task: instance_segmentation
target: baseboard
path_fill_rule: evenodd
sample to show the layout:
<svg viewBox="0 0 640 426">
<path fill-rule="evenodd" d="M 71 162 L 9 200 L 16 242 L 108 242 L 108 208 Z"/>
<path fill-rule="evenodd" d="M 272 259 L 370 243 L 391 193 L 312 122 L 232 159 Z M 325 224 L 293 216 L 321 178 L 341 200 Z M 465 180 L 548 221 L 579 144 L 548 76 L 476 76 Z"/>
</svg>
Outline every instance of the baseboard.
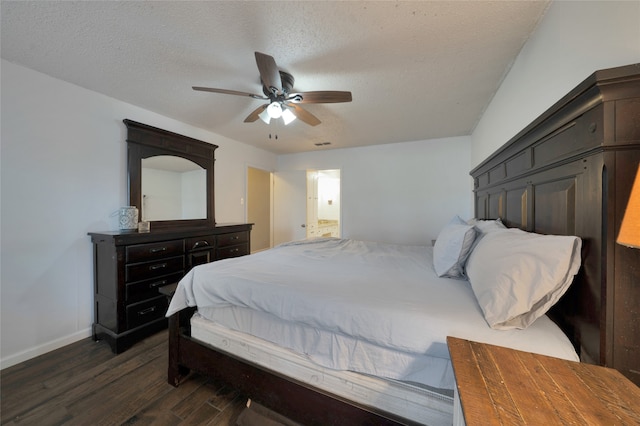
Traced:
<svg viewBox="0 0 640 426">
<path fill-rule="evenodd" d="M 0 370 L 7 368 L 36 357 L 57 349 L 85 338 L 92 336 L 92 331 L 90 327 L 72 334 L 34 347 L 6 357 L 1 359 L 0 360 Z"/>
</svg>

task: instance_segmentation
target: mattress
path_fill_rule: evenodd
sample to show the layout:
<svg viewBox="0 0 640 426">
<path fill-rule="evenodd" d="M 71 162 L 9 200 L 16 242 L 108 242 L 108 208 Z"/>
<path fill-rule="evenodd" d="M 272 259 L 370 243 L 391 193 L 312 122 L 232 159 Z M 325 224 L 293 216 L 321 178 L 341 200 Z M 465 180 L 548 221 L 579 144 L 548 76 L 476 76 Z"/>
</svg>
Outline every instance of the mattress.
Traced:
<svg viewBox="0 0 640 426">
<path fill-rule="evenodd" d="M 293 379 L 362 405 L 385 411 L 422 424 L 436 426 L 451 425 L 453 414 L 453 397 L 422 386 L 346 371 L 333 370 L 319 366 L 300 354 L 272 343 L 223 326 L 205 319 L 197 313 L 191 318 L 191 333 L 193 338 L 205 344 L 251 362 L 269 370 L 282 373 Z"/>
<path fill-rule="evenodd" d="M 245 332 L 295 352 L 319 366 L 333 370 L 345 370 L 452 391 L 455 385 L 446 342 L 448 335 L 577 361 L 578 357 L 569 340 L 554 323 L 544 315 L 524 330 L 493 330 L 487 325 L 468 281 L 437 277 L 433 269 L 433 247 L 405 246 L 337 239 L 325 239 L 293 243 L 245 257 L 220 261 L 196 267 L 180 282 L 167 316 L 187 306 L 196 306 L 203 317 L 232 329 Z"/>
<path fill-rule="evenodd" d="M 447 357 L 440 357 L 409 353 L 377 345 L 348 336 L 325 330 L 316 329 L 303 324 L 284 321 L 270 314 L 240 307 L 206 308 L 199 311 L 200 316 L 228 328 L 241 331 L 271 342 L 300 354 L 314 364 L 335 370 L 352 371 L 379 377 L 393 379 L 425 385 L 445 394 L 452 395 L 455 379 L 447 350 Z"/>
</svg>

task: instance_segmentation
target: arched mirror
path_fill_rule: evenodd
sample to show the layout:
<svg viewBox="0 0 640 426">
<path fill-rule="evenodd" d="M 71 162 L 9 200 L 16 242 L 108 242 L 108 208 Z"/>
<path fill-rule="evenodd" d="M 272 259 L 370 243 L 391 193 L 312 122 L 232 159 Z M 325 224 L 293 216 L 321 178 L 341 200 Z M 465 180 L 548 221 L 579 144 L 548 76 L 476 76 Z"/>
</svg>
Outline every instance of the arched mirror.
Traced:
<svg viewBox="0 0 640 426">
<path fill-rule="evenodd" d="M 183 220 L 206 219 L 207 215 L 206 206 L 206 170 L 190 160 L 181 157 L 166 155 L 160 155 L 141 159 L 141 184 L 142 200 L 140 212 L 141 220 L 148 221 Z"/>
<path fill-rule="evenodd" d="M 127 128 L 129 191 L 130 205 L 138 207 L 140 220 L 150 221 L 151 230 L 158 229 L 215 226 L 214 209 L 214 151 L 218 146 L 129 120 L 123 120 Z"/>
</svg>

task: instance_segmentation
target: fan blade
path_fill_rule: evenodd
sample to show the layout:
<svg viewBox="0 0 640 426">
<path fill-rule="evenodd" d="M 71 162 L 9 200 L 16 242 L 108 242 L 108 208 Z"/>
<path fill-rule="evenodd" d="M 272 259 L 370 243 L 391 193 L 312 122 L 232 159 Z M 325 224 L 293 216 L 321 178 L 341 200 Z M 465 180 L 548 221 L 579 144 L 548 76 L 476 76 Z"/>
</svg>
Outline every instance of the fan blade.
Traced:
<svg viewBox="0 0 640 426">
<path fill-rule="evenodd" d="M 301 107 L 295 104 L 291 104 L 287 105 L 292 109 L 292 111 L 297 118 L 309 125 L 315 126 L 321 123 L 319 119 Z"/>
<path fill-rule="evenodd" d="M 232 90 L 214 88 L 202 87 L 193 86 L 192 89 L 198 91 L 202 91 L 218 93 L 233 95 L 244 96 L 250 97 L 256 99 L 268 100 L 269 98 L 251 93 Z"/>
<path fill-rule="evenodd" d="M 351 92 L 345 91 L 311 91 L 309 92 L 303 92 L 290 94 L 286 101 L 297 103 L 331 103 L 352 102 L 352 96 Z"/>
<path fill-rule="evenodd" d="M 260 74 L 263 85 L 267 87 L 273 94 L 282 94 L 282 84 L 279 70 L 273 57 L 259 52 L 255 52 L 256 61 Z"/>
<path fill-rule="evenodd" d="M 259 118 L 259 114 L 267 108 L 268 104 L 266 104 L 258 107 L 245 118 L 244 122 L 248 123 L 250 122 L 254 122 Z"/>
</svg>

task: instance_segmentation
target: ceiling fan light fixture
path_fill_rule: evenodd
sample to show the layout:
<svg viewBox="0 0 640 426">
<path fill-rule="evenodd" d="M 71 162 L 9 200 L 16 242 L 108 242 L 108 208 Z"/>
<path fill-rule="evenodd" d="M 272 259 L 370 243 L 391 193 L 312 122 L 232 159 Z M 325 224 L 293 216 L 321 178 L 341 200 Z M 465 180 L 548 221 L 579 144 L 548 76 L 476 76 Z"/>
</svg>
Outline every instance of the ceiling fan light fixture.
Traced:
<svg viewBox="0 0 640 426">
<path fill-rule="evenodd" d="M 285 125 L 287 125 L 294 121 L 297 117 L 295 115 L 289 108 L 285 108 L 282 112 L 282 117 Z"/>
<path fill-rule="evenodd" d="M 244 123 L 253 123 L 260 118 L 264 123 L 269 124 L 271 120 L 283 117 L 283 123 L 287 125 L 297 119 L 310 126 L 317 126 L 322 122 L 302 106 L 296 104 L 310 104 L 331 103 L 352 102 L 352 92 L 340 91 L 315 91 L 295 93 L 293 89 L 295 79 L 292 75 L 279 69 L 273 57 L 263 53 L 255 52 L 255 57 L 259 72 L 263 95 L 234 90 L 194 86 L 193 90 L 240 96 L 269 101 L 269 103 L 263 103 L 252 111 L 245 119 Z"/>
<path fill-rule="evenodd" d="M 269 124 L 271 120 L 271 118 L 268 112 L 268 108 L 264 108 L 263 110 L 258 116 L 265 124 Z"/>
<path fill-rule="evenodd" d="M 281 117 L 283 112 L 282 107 L 279 102 L 272 102 L 266 109 L 270 118 L 276 119 Z"/>
</svg>

